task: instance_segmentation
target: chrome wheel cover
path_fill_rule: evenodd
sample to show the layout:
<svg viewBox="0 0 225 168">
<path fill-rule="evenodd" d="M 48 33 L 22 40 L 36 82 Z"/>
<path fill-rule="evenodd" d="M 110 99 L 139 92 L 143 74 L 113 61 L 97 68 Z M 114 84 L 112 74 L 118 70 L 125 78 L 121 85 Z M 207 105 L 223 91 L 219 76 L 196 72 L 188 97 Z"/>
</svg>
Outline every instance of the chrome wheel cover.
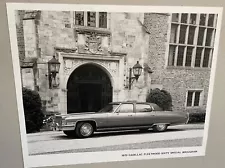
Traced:
<svg viewBox="0 0 225 168">
<path fill-rule="evenodd" d="M 91 135 L 93 131 L 93 128 L 91 124 L 87 123 L 86 123 L 82 125 L 80 129 L 80 131 L 81 135 L 86 137 Z"/>
<path fill-rule="evenodd" d="M 158 125 L 157 126 L 158 130 L 160 130 L 160 131 L 165 129 L 166 127 L 166 125 L 164 124 L 160 124 Z"/>
</svg>

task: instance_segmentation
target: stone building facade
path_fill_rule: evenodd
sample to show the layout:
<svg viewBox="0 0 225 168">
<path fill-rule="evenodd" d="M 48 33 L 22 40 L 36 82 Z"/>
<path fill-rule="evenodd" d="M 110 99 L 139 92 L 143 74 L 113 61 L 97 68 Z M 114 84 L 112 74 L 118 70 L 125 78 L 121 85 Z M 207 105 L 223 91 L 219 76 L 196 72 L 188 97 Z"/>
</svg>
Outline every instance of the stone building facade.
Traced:
<svg viewBox="0 0 225 168">
<path fill-rule="evenodd" d="M 207 39 L 209 29 L 214 35 L 215 27 L 215 21 L 212 26 L 206 27 L 187 23 L 180 23 L 185 15 L 150 13 L 120 13 L 92 12 L 46 11 L 17 11 L 16 15 L 17 21 L 17 31 L 19 54 L 21 62 L 22 82 L 24 86 L 38 91 L 42 99 L 46 112 L 59 112 L 64 114 L 73 112 L 97 110 L 106 104 L 111 101 L 121 101 L 132 100 L 145 101 L 147 95 L 151 89 L 156 88 L 165 89 L 172 94 L 174 110 L 205 109 L 209 84 L 210 66 L 210 62 L 213 49 L 213 43 L 210 51 L 208 65 L 207 67 L 195 67 L 193 62 L 190 66 L 185 66 L 185 60 L 180 58 L 183 53 L 183 58 L 189 54 L 184 54 L 188 49 L 190 55 L 189 47 L 194 47 L 191 58 L 194 62 L 195 51 L 199 47 L 204 48 L 194 43 L 186 46 L 178 42 L 171 42 L 172 38 L 184 38 L 183 31 L 184 26 L 186 31 L 185 37 L 188 39 L 192 29 L 194 26 L 196 38 L 198 36 L 197 29 L 204 28 L 206 29 L 203 41 Z M 49 77 L 48 62 L 54 55 L 60 63 L 59 71 L 56 76 L 54 85 L 49 88 Z M 129 68 L 133 67 L 137 61 L 142 65 L 143 71 L 138 80 L 133 83 L 131 91 L 128 87 Z M 184 66 L 175 66 L 180 60 L 184 62 Z M 192 15 L 187 13 L 187 22 L 191 21 Z M 173 46 L 178 49 L 175 51 L 176 55 L 173 57 Z M 171 65 L 171 56 L 177 62 Z M 206 20 L 210 20 L 210 15 L 204 15 Z M 200 21 L 200 15 L 196 15 L 196 21 Z M 183 52 L 180 51 L 180 46 L 185 46 Z M 175 16 L 181 20 L 173 21 Z M 205 56 L 202 54 L 203 64 Z M 200 96 L 197 95 L 200 90 Z"/>
<path fill-rule="evenodd" d="M 152 13 L 145 17 L 145 24 L 150 34 L 149 43 L 149 60 L 148 62 L 153 71 L 151 82 L 152 88 L 158 88 L 167 90 L 172 95 L 173 101 L 173 110 L 193 112 L 205 112 L 207 103 L 208 92 L 214 44 L 217 21 L 216 23 L 217 15 L 211 14 L 203 14 L 185 13 L 181 14 L 175 13 L 170 15 L 160 14 L 152 14 Z"/>
</svg>

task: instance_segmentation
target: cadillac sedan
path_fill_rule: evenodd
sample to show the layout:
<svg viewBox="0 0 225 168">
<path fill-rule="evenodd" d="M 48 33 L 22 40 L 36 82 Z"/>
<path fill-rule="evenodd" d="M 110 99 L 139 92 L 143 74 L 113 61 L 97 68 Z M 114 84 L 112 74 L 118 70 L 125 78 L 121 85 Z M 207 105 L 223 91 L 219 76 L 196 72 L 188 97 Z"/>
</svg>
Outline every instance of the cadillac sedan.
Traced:
<svg viewBox="0 0 225 168">
<path fill-rule="evenodd" d="M 57 131 L 62 131 L 68 136 L 73 136 L 81 138 L 86 138 L 92 136 L 94 132 L 112 131 L 121 130 L 129 130 L 138 129 L 141 131 L 146 131 L 151 128 L 157 132 L 161 132 L 166 131 L 168 126 L 183 124 L 187 124 L 189 119 L 189 114 L 183 112 L 163 111 L 160 107 L 153 103 L 141 102 L 114 102 L 109 104 L 98 112 L 91 112 L 73 113 L 65 115 L 56 115 L 55 120 L 57 127 Z"/>
</svg>

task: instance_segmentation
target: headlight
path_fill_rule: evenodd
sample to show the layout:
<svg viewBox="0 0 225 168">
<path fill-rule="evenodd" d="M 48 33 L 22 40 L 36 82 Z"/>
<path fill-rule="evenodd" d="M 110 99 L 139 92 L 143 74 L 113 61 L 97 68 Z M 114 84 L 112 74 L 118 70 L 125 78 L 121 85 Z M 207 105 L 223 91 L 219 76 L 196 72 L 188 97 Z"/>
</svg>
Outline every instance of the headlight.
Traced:
<svg viewBox="0 0 225 168">
<path fill-rule="evenodd" d="M 62 120 L 62 125 L 66 125 L 66 120 Z"/>
</svg>

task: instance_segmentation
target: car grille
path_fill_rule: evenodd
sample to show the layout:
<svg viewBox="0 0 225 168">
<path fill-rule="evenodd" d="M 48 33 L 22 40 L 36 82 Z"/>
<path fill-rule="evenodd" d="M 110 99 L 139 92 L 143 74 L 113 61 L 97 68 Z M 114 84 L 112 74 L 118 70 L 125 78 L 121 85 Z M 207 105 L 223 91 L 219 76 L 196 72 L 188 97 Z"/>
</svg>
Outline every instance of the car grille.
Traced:
<svg viewBox="0 0 225 168">
<path fill-rule="evenodd" d="M 57 125 L 62 125 L 62 117 L 60 116 L 55 116 L 55 123 L 59 124 Z"/>
<path fill-rule="evenodd" d="M 66 125 L 66 120 L 64 119 L 62 119 L 61 123 L 62 125 Z"/>
</svg>

